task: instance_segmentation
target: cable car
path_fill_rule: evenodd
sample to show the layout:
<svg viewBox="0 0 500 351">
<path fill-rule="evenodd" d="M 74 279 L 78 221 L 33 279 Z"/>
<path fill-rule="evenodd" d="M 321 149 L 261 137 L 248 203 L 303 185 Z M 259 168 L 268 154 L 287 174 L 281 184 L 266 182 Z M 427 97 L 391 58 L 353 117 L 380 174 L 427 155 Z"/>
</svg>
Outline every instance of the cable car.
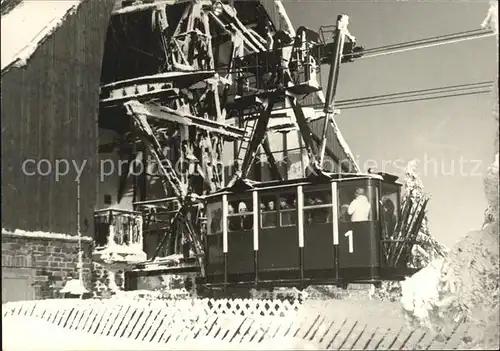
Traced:
<svg viewBox="0 0 500 351">
<path fill-rule="evenodd" d="M 378 284 L 384 280 L 398 280 L 414 272 L 407 268 L 407 257 L 401 257 L 394 263 L 389 262 L 387 252 L 398 242 L 390 239 L 398 221 L 401 216 L 400 195 L 401 184 L 397 182 L 397 177 L 386 174 L 330 174 L 322 177 L 312 177 L 287 181 L 257 183 L 245 188 L 237 186 L 206 197 L 207 234 L 206 239 L 206 276 L 202 284 L 209 288 L 232 286 L 293 286 L 301 288 L 314 284 L 345 286 L 350 283 L 361 283 Z"/>
</svg>

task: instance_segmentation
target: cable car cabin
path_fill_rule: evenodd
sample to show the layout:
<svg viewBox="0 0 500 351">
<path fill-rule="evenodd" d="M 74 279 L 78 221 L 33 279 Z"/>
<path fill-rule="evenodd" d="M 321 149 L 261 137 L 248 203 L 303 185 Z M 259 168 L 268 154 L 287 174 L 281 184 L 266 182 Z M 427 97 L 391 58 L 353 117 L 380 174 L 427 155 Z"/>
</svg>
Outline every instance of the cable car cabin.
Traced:
<svg viewBox="0 0 500 351">
<path fill-rule="evenodd" d="M 400 185 L 394 176 L 374 174 L 360 175 L 334 175 L 320 181 L 305 179 L 254 184 L 251 189 L 227 190 L 207 197 L 206 209 L 207 219 L 206 256 L 206 285 L 216 287 L 222 285 L 293 285 L 303 287 L 312 284 L 333 284 L 343 286 L 349 283 L 378 283 L 382 280 L 401 280 L 404 276 L 414 272 L 406 267 L 409 254 L 402 254 L 397 262 L 388 259 L 387 252 L 401 241 L 391 240 L 400 217 Z"/>
</svg>

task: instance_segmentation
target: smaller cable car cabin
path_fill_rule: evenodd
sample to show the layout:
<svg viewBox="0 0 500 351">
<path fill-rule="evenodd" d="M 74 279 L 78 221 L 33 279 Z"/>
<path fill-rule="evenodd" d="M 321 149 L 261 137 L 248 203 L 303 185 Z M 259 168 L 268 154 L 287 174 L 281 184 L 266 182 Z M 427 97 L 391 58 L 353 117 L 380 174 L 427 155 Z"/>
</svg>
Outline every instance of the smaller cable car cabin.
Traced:
<svg viewBox="0 0 500 351">
<path fill-rule="evenodd" d="M 397 177 L 385 174 L 331 174 L 326 177 L 298 179 L 288 181 L 256 183 L 249 187 L 236 186 L 206 197 L 206 274 L 204 285 L 210 287 L 255 285 L 260 286 L 294 286 L 302 288 L 314 284 L 345 286 L 350 283 L 364 283 L 377 284 L 384 280 L 401 280 L 406 275 L 415 272 L 406 266 L 410 250 L 400 250 L 398 260 L 390 260 L 390 252 L 398 249 L 400 241 L 393 239 L 401 216 L 400 195 L 401 184 L 396 182 Z"/>
</svg>

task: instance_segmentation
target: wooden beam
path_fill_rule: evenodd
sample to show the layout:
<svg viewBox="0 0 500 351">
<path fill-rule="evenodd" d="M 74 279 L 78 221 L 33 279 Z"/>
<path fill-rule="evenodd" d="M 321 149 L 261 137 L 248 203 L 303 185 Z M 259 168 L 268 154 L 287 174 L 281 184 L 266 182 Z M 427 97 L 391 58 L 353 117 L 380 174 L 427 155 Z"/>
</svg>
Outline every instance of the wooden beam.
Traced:
<svg viewBox="0 0 500 351">
<path fill-rule="evenodd" d="M 149 118 L 153 118 L 189 126 L 195 126 L 214 134 L 223 136 L 227 139 L 232 140 L 242 138 L 245 134 L 245 130 L 228 125 L 219 123 L 215 121 L 194 116 L 177 111 L 168 107 L 150 104 L 144 104 L 135 100 L 127 102 L 124 105 L 133 113 L 139 115 L 144 115 Z"/>
</svg>

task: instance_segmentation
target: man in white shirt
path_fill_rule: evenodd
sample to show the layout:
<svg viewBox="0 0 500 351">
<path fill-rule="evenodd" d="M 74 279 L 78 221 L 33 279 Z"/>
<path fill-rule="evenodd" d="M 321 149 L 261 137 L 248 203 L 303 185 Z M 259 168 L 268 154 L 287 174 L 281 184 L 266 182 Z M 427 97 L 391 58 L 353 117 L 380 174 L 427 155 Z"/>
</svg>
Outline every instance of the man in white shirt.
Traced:
<svg viewBox="0 0 500 351">
<path fill-rule="evenodd" d="M 355 193 L 355 198 L 350 204 L 348 209 L 348 213 L 351 217 L 351 222 L 355 222 L 368 221 L 369 219 L 371 208 L 369 200 L 365 194 L 364 189 L 358 188 Z"/>
</svg>

